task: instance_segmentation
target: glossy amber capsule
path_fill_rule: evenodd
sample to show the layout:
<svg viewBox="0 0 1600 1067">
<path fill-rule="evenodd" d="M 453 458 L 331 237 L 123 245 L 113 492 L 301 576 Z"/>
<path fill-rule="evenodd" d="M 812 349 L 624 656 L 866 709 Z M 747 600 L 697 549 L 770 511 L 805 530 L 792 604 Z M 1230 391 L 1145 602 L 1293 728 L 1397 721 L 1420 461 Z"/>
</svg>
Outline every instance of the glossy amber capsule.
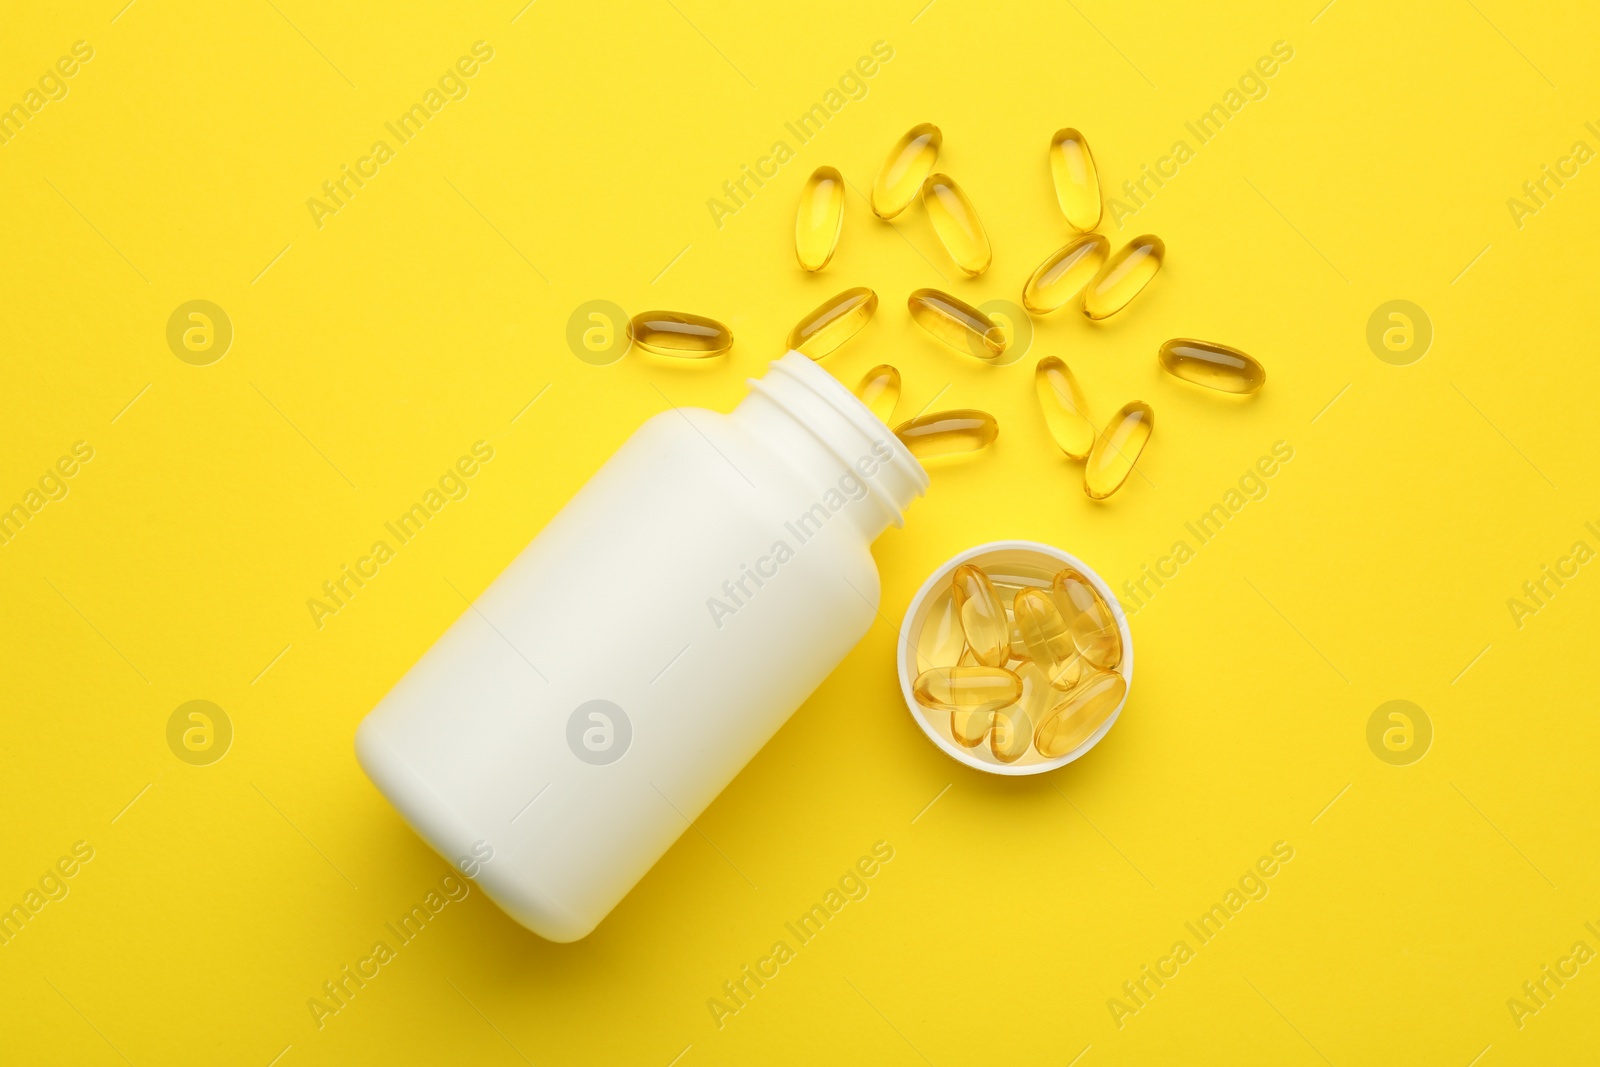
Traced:
<svg viewBox="0 0 1600 1067">
<path fill-rule="evenodd" d="M 938 710 L 977 712 L 991 712 L 1014 703 L 1022 694 L 1022 683 L 1014 673 L 1003 668 L 978 665 L 931 668 L 919 674 L 913 685 L 913 694 L 921 705 Z"/>
<path fill-rule="evenodd" d="M 926 288 L 913 291 L 908 298 L 908 307 L 914 320 L 929 333 L 953 349 L 968 354 L 987 353 L 978 357 L 991 362 L 1002 355 L 1008 344 L 1006 331 L 988 315 L 955 296 L 936 289 Z"/>
<path fill-rule="evenodd" d="M 1120 629 L 1113 613 L 1098 592 L 1083 575 L 1069 567 L 1056 573 L 1049 593 L 1059 617 L 1063 620 L 1075 650 L 1090 666 L 1106 670 L 1115 669 L 1123 659 Z"/>
<path fill-rule="evenodd" d="M 836 249 L 842 225 L 844 202 L 844 183 L 839 171 L 831 166 L 823 166 L 816 169 L 803 187 L 796 215 L 795 240 L 797 257 L 802 268 L 808 271 L 821 271 L 831 259 Z"/>
<path fill-rule="evenodd" d="M 883 364 L 870 369 L 855 388 L 855 394 L 872 412 L 882 422 L 889 425 L 900 394 L 901 378 L 899 371 L 891 365 Z"/>
<path fill-rule="evenodd" d="M 1016 597 L 1023 587 L 998 580 L 991 575 L 991 583 L 1005 609 L 1009 627 L 1010 659 L 1007 666 L 1031 661 L 1022 637 L 1018 629 L 1013 609 Z"/>
<path fill-rule="evenodd" d="M 1035 384 L 1039 403 L 1051 436 L 1060 449 L 1071 459 L 1082 460 L 1089 455 L 1095 439 L 1095 428 L 1088 418 L 1085 404 L 1075 379 L 1067 365 L 1057 357 L 1051 356 L 1040 360 L 1036 367 Z"/>
<path fill-rule="evenodd" d="M 1157 274 L 1164 260 L 1165 248 L 1161 238 L 1148 234 L 1135 238 L 1112 255 L 1086 289 L 1084 299 L 1084 312 L 1091 320 L 1102 320 L 1119 312 L 1140 293 Z"/>
<path fill-rule="evenodd" d="M 992 261 L 992 249 L 984 228 L 970 200 L 953 179 L 941 173 L 934 173 L 925 180 L 922 187 L 923 202 L 937 236 L 958 267 L 969 276 L 977 276 L 987 270 Z"/>
<path fill-rule="evenodd" d="M 965 637 L 960 624 L 953 597 L 947 595 L 935 606 L 923 622 L 917 641 L 917 663 L 918 673 L 934 668 L 960 665 L 965 647 Z"/>
<path fill-rule="evenodd" d="M 1034 314 L 1047 314 L 1059 309 L 1084 289 L 1105 264 L 1109 251 L 1109 242 L 1101 235 L 1090 233 L 1079 236 L 1046 258 L 1025 283 L 1022 295 L 1023 305 Z"/>
<path fill-rule="evenodd" d="M 1020 702 L 991 713 L 991 729 L 988 735 L 991 752 L 1001 763 L 1014 763 L 1026 754 L 1031 746 L 1033 729 L 1031 719 Z"/>
<path fill-rule="evenodd" d="M 1115 414 L 1095 441 L 1085 466 L 1084 483 L 1085 491 L 1092 499 L 1103 499 L 1110 496 L 1126 481 L 1153 431 L 1153 412 L 1149 406 L 1137 400 L 1127 404 Z"/>
<path fill-rule="evenodd" d="M 633 316 L 629 324 L 629 336 L 633 343 L 652 353 L 683 358 L 706 358 L 726 353 L 734 343 L 730 328 L 715 320 L 687 313 L 667 311 L 650 311 Z"/>
<path fill-rule="evenodd" d="M 868 324 L 878 307 L 878 297 L 871 288 L 857 287 L 839 293 L 809 313 L 792 328 L 788 337 L 788 348 L 802 352 L 814 360 L 819 360 L 837 349 Z"/>
<path fill-rule="evenodd" d="M 901 214 L 916 198 L 924 181 L 932 170 L 942 143 L 942 132 L 934 124 L 922 123 L 908 130 L 891 149 L 875 181 L 871 196 L 872 209 L 879 217 L 887 220 Z"/>
<path fill-rule="evenodd" d="M 1025 589 L 1017 595 L 1014 606 L 1016 624 L 1030 658 L 1054 688 L 1064 690 L 1072 688 L 1080 679 L 1082 664 L 1073 631 L 1050 595 L 1043 590 Z"/>
<path fill-rule="evenodd" d="M 967 645 L 980 665 L 1000 668 L 1011 658 L 1010 625 L 1002 602 L 987 575 L 977 566 L 965 564 L 956 568 L 952 575 L 952 594 L 958 617 Z"/>
<path fill-rule="evenodd" d="M 1086 140 L 1080 132 L 1072 128 L 1064 128 L 1057 131 L 1052 139 L 1050 151 L 1051 170 L 1058 203 L 1069 224 L 1079 231 L 1092 231 L 1101 221 L 1103 207 L 1097 173 L 1093 157 Z"/>
<path fill-rule="evenodd" d="M 1158 360 L 1164 369 L 1179 378 L 1220 391 L 1241 394 L 1254 393 L 1262 387 L 1266 379 L 1265 370 L 1257 360 L 1242 351 L 1219 343 L 1180 338 L 1167 341 L 1159 349 Z"/>
<path fill-rule="evenodd" d="M 895 427 L 895 434 L 913 455 L 920 459 L 976 452 L 985 448 L 998 437 L 998 425 L 993 415 L 974 409 L 954 409 L 920 415 Z"/>
<path fill-rule="evenodd" d="M 1034 728 L 1061 698 L 1061 692 L 1052 688 L 1042 672 L 1030 662 L 1022 662 L 1011 668 L 1022 683 L 1023 693 L 1016 703 L 993 712 L 992 728 L 989 738 L 991 751 L 997 759 L 1004 763 L 1013 763 L 1025 756 L 1032 745 Z"/>
<path fill-rule="evenodd" d="M 1064 697 L 1036 727 L 1034 742 L 1041 756 L 1052 759 L 1065 755 L 1083 743 L 1117 708 L 1126 693 L 1126 680 L 1117 672 L 1099 672 L 1086 679 Z"/>
</svg>

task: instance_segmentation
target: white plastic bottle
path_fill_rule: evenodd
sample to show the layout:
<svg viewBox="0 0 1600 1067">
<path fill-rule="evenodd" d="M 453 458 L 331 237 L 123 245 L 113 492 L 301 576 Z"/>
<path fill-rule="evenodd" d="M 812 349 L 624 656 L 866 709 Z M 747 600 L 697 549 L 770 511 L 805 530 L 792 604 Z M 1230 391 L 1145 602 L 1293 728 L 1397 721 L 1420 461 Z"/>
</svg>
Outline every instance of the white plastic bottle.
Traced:
<svg viewBox="0 0 1600 1067">
<path fill-rule="evenodd" d="M 839 382 L 803 355 L 792 352 L 775 362 L 731 414 L 683 408 L 654 415 L 626 442 L 362 721 L 355 740 L 360 765 L 421 836 L 520 923 L 551 941 L 572 941 L 589 934 L 865 634 L 877 610 L 880 580 L 868 546 L 928 485 L 927 475 L 903 445 Z"/>
</svg>

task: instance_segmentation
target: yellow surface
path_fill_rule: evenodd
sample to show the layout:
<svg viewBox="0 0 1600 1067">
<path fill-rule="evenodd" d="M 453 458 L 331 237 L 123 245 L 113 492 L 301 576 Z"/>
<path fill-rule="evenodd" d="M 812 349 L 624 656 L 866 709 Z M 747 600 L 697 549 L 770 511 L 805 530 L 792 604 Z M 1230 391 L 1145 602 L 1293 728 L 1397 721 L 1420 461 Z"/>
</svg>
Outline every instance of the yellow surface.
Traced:
<svg viewBox="0 0 1600 1067">
<path fill-rule="evenodd" d="M 1582 142 L 1600 149 L 1593 12 L 1483 0 L 1408 11 L 1360 0 L 1294 5 L 1059 5 L 650 2 L 619 12 L 557 1 L 388 6 L 111 1 L 13 6 L 0 39 L 0 98 L 18 101 L 81 39 L 94 53 L 0 150 L 5 226 L 0 355 L 0 497 L 9 508 L 81 440 L 94 454 L 0 551 L 6 701 L 0 903 L 23 903 L 58 859 L 75 872 L 0 950 L 5 1060 L 20 1063 L 993 1063 L 1573 1063 L 1591 1057 L 1600 1017 L 1600 965 L 1562 961 L 1600 949 L 1592 679 L 1600 574 L 1569 559 L 1575 541 L 1600 549 L 1592 263 L 1600 180 L 1591 161 L 1519 219 L 1506 202 Z M 474 890 L 403 946 L 386 929 L 448 873 L 360 774 L 350 745 L 355 724 L 636 425 L 669 402 L 731 408 L 804 311 L 857 283 L 881 293 L 877 321 L 825 364 L 848 381 L 884 359 L 905 371 L 906 404 L 990 407 L 1003 433 L 981 461 L 937 469 L 930 494 L 879 545 L 885 619 L 591 939 L 557 947 L 519 929 Z M 1133 618 L 1138 667 L 1123 720 L 1091 756 L 1054 775 L 1014 782 L 966 771 L 929 745 L 902 706 L 891 664 L 895 625 L 923 575 L 965 545 L 1034 537 L 1078 553 L 1119 588 L 1186 540 L 1194 553 Z M 911 324 L 903 300 L 920 285 L 1015 302 L 1029 272 L 1068 236 L 1049 185 L 1049 137 L 1068 124 L 1086 132 L 1109 192 L 1186 140 L 1193 157 L 1111 236 L 1162 235 L 1168 265 L 1126 315 L 1097 328 L 1070 310 L 1038 323 L 1029 355 L 997 370 L 940 348 Z M 1051 452 L 1035 404 L 1030 369 L 1046 353 L 1072 365 L 1099 419 L 1137 397 L 1158 413 L 1141 474 L 1105 506 L 1084 498 L 1077 468 Z M 885 226 L 861 199 L 892 140 L 919 120 L 943 127 L 940 162 L 977 204 L 995 249 L 990 272 L 966 281 L 940 252 L 920 208 Z M 721 317 L 738 338 L 729 357 L 689 368 L 634 354 L 609 367 L 580 362 L 564 340 L 573 309 L 596 299 Z M 320 628 L 306 605 L 480 439 L 494 448 L 467 488 Z M 1154 353 L 1174 335 L 1225 340 L 1264 361 L 1267 389 L 1244 403 L 1163 376 Z M 817 277 L 795 266 L 792 213 L 801 184 L 828 163 L 853 183 L 838 255 Z M 236 335 L 221 361 L 191 366 L 167 347 L 168 317 L 196 298 L 224 308 Z M 1368 317 L 1396 298 L 1424 308 L 1435 338 L 1420 362 L 1394 367 L 1368 349 Z M 222 707 L 235 733 L 223 760 L 194 767 L 168 748 L 167 720 L 191 699 Z M 1368 718 L 1395 698 L 1423 708 L 1434 734 L 1423 760 L 1394 767 L 1367 746 Z M 894 855 L 808 945 L 785 930 L 879 842 Z M 385 130 L 481 40 L 494 53 L 408 144 Z M 1207 144 L 1186 129 L 1281 40 L 1294 54 Z M 786 129 L 881 39 L 893 52 L 808 144 Z M 1187 930 L 1279 843 L 1292 857 L 1208 944 Z M 781 139 L 795 156 L 719 227 L 706 202 Z M 308 1002 L 382 940 L 395 956 L 320 1028 Z M 348 203 L 316 221 L 306 202 L 383 139 L 393 153 Z M 735 1014 L 707 1006 L 782 939 L 793 955 Z M 1578 574 L 1520 621 L 1507 605 L 1548 563 Z M 1193 955 L 1142 1005 L 1123 991 L 1182 940 Z M 1249 502 L 1226 495 L 1278 441 L 1294 451 Z M 1237 514 L 1205 545 L 1185 527 L 1218 502 Z M 1522 989 L 1548 966 L 1578 970 L 1538 1006 Z"/>
</svg>

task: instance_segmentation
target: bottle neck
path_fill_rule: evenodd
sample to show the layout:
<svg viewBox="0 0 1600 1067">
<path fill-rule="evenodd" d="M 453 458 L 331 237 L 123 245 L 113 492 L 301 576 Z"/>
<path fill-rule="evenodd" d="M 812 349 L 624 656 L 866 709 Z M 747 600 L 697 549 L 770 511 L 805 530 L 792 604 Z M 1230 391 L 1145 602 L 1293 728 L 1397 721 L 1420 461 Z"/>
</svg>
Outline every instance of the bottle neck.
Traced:
<svg viewBox="0 0 1600 1067">
<path fill-rule="evenodd" d="M 930 484 L 926 472 L 890 429 L 839 381 L 803 354 L 792 351 L 772 363 L 764 377 L 747 381 L 752 392 L 729 416 L 796 468 L 815 491 L 815 502 L 831 512 L 845 513 L 869 543 L 890 526 L 902 526 L 904 511 Z"/>
</svg>

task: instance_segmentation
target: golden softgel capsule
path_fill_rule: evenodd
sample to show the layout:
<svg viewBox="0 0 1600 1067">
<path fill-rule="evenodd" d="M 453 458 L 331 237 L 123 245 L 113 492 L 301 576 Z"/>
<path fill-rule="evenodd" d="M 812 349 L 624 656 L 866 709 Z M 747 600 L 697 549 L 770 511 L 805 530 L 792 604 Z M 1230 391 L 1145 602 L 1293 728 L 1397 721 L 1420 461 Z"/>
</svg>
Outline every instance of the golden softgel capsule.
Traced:
<svg viewBox="0 0 1600 1067">
<path fill-rule="evenodd" d="M 1032 745 L 1035 726 L 1061 698 L 1061 692 L 1051 687 L 1041 671 L 1030 662 L 1021 662 L 1010 668 L 1022 682 L 1023 693 L 1016 703 L 992 713 L 992 729 L 989 735 L 990 750 L 1001 763 L 1014 763 L 1027 755 Z"/>
<path fill-rule="evenodd" d="M 1093 499 L 1104 499 L 1116 491 L 1127 479 L 1150 437 L 1153 429 L 1153 412 L 1149 406 L 1138 400 L 1125 404 L 1107 424 L 1102 434 L 1097 437 L 1085 466 L 1084 485 L 1086 493 Z"/>
<path fill-rule="evenodd" d="M 975 409 L 955 409 L 921 415 L 900 424 L 893 431 L 912 454 L 920 459 L 977 452 L 989 446 L 998 437 L 998 423 L 992 414 Z"/>
<path fill-rule="evenodd" d="M 1059 357 L 1050 356 L 1040 360 L 1036 367 L 1035 384 L 1039 403 L 1052 439 L 1069 458 L 1082 461 L 1090 454 L 1095 438 L 1095 429 L 1088 416 L 1084 401 L 1075 379 L 1067 365 Z"/>
<path fill-rule="evenodd" d="M 1176 377 L 1213 389 L 1229 393 L 1246 394 L 1258 391 L 1265 384 L 1266 372 L 1258 361 L 1240 350 L 1219 343 L 1180 338 L 1167 341 L 1160 348 L 1158 358 L 1161 366 Z"/>
<path fill-rule="evenodd" d="M 955 296 L 936 289 L 925 288 L 913 291 L 908 298 L 908 307 L 915 322 L 930 334 L 953 349 L 991 362 L 1001 356 L 1007 347 L 1006 331 L 986 314 Z"/>
<path fill-rule="evenodd" d="M 730 328 L 715 320 L 687 313 L 667 311 L 649 311 L 634 316 L 629 322 L 629 336 L 632 342 L 647 351 L 661 355 L 685 358 L 704 358 L 720 355 L 728 351 L 734 342 Z"/>
<path fill-rule="evenodd" d="M 1016 596 L 1014 610 L 1016 624 L 1030 659 L 1053 687 L 1063 690 L 1071 689 L 1079 680 L 1082 666 L 1073 632 L 1050 595 L 1039 589 L 1025 589 Z"/>
<path fill-rule="evenodd" d="M 916 199 L 925 180 L 931 172 L 942 143 L 942 132 L 934 124 L 922 123 L 906 132 L 890 151 L 874 183 L 870 201 L 875 214 L 886 220 L 899 215 Z"/>
<path fill-rule="evenodd" d="M 979 664 L 992 667 L 1003 667 L 1011 657 L 1010 626 L 1004 606 L 989 578 L 979 567 L 968 564 L 957 567 L 952 576 L 953 599 L 967 646 Z"/>
<path fill-rule="evenodd" d="M 883 364 L 870 369 L 855 389 L 855 394 L 872 412 L 882 422 L 889 425 L 901 391 L 901 375 L 893 365 Z"/>
<path fill-rule="evenodd" d="M 1111 256 L 1099 273 L 1090 283 L 1084 294 L 1084 312 L 1091 320 L 1103 320 L 1123 310 L 1149 283 L 1157 274 L 1164 260 L 1165 248 L 1161 238 L 1147 234 L 1135 238 Z"/>
<path fill-rule="evenodd" d="M 815 170 L 803 188 L 796 216 L 795 238 L 797 257 L 802 268 L 812 272 L 822 270 L 831 259 L 837 246 L 842 225 L 844 202 L 844 183 L 839 171 L 831 166 L 822 166 Z"/>
<path fill-rule="evenodd" d="M 935 172 L 926 179 L 922 187 L 923 201 L 936 234 L 956 265 L 969 276 L 977 276 L 987 270 L 992 261 L 992 250 L 988 237 L 970 200 L 957 183 L 947 175 Z"/>
<path fill-rule="evenodd" d="M 1080 745 L 1102 725 L 1122 700 L 1126 690 L 1126 681 L 1121 674 L 1113 672 L 1099 672 L 1084 680 L 1061 701 L 1036 728 L 1034 742 L 1039 753 L 1046 758 L 1055 758 L 1065 755 Z"/>
<path fill-rule="evenodd" d="M 840 347 L 870 322 L 878 306 L 878 297 L 871 288 L 857 287 L 839 293 L 809 313 L 792 328 L 788 337 L 788 348 L 802 352 L 814 360 L 819 360 Z"/>
<path fill-rule="evenodd" d="M 1092 231 L 1100 223 L 1103 208 L 1097 173 L 1093 157 L 1086 140 L 1080 132 L 1072 128 L 1062 128 L 1053 136 L 1050 149 L 1051 170 L 1058 204 L 1069 225 L 1080 231 Z"/>
<path fill-rule="evenodd" d="M 1053 579 L 1050 596 L 1077 654 L 1094 667 L 1105 670 L 1115 669 L 1120 663 L 1123 655 L 1120 630 L 1115 618 L 1104 600 L 1084 576 L 1069 567 L 1062 570 Z"/>
<path fill-rule="evenodd" d="M 1025 283 L 1022 296 L 1024 307 L 1036 314 L 1048 314 L 1064 306 L 1076 296 L 1095 278 L 1106 262 L 1109 252 L 1109 243 L 1105 237 L 1090 233 L 1076 238 L 1047 257 Z"/>
<path fill-rule="evenodd" d="M 1022 696 L 1022 683 L 1014 673 L 1003 668 L 977 665 L 932 668 L 921 673 L 913 683 L 913 694 L 921 705 L 939 710 L 978 712 L 991 712 L 1014 703 Z"/>
</svg>

